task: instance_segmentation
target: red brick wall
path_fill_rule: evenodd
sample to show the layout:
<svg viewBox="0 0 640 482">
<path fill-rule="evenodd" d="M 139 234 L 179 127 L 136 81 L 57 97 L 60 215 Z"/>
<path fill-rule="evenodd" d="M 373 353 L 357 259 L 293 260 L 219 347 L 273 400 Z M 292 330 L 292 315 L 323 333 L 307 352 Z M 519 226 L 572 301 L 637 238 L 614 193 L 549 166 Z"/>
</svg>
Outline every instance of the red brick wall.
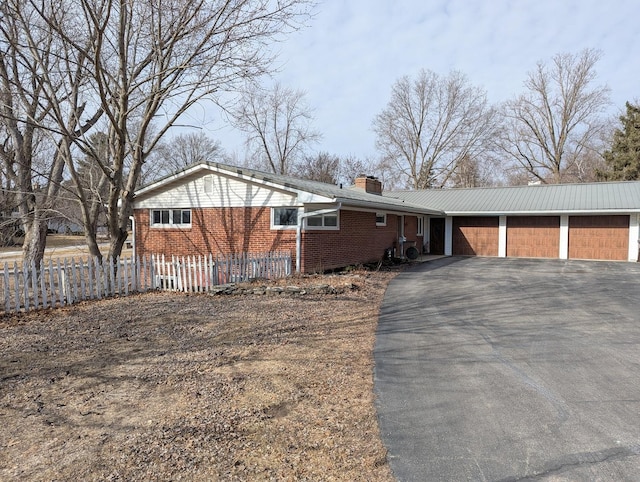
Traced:
<svg viewBox="0 0 640 482">
<path fill-rule="evenodd" d="M 366 176 L 368 177 L 355 178 L 355 185 L 356 187 L 364 190 L 368 193 L 381 194 L 382 192 L 382 185 L 381 181 L 374 177 Z"/>
<path fill-rule="evenodd" d="M 192 229 L 150 228 L 149 209 L 135 210 L 136 234 L 136 250 L 139 255 L 153 254 L 178 255 L 178 256 L 251 252 L 288 251 L 293 255 L 295 267 L 296 230 L 270 230 L 270 207 L 260 208 L 216 208 L 192 209 Z M 340 231 L 302 231 L 301 268 L 303 272 L 318 272 L 350 265 L 377 261 L 383 257 L 385 248 L 397 247 L 398 216 L 387 215 L 387 226 L 376 226 L 375 213 L 341 210 L 340 215 Z M 417 222 L 415 217 L 405 216 L 405 235 L 408 240 L 417 240 L 416 234 Z"/>
<path fill-rule="evenodd" d="M 422 253 L 423 249 L 423 235 L 418 236 L 417 231 L 418 225 L 416 216 L 405 216 L 404 221 L 404 235 L 407 241 L 405 248 L 405 252 L 409 246 L 415 246 L 419 253 Z"/>
<path fill-rule="evenodd" d="M 382 259 L 385 249 L 393 247 L 397 239 L 397 216 L 387 215 L 387 226 L 376 226 L 376 213 L 341 210 L 340 215 L 340 231 L 307 231 L 303 233 L 302 263 L 306 272 L 319 272 L 330 269 L 356 264 L 372 262 Z"/>
<path fill-rule="evenodd" d="M 295 230 L 270 230 L 270 208 L 192 208 L 192 225 L 191 229 L 167 228 L 150 228 L 149 209 L 140 209 L 135 211 L 136 231 L 136 249 L 138 254 L 193 255 L 240 253 L 247 252 L 290 251 L 295 254 Z"/>
</svg>

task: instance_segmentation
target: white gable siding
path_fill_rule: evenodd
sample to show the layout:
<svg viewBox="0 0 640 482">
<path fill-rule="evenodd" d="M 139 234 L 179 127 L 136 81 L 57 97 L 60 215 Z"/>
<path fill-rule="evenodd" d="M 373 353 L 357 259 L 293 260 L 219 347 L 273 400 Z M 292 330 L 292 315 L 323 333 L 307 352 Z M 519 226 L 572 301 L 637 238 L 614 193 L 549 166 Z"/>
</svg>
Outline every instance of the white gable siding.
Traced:
<svg viewBox="0 0 640 482">
<path fill-rule="evenodd" d="M 152 208 L 237 207 L 288 206 L 296 205 L 296 195 L 251 183 L 230 178 L 216 174 L 208 174 L 200 177 L 184 179 L 180 184 L 170 184 L 148 196 L 143 196 L 135 202 L 135 208 Z"/>
</svg>

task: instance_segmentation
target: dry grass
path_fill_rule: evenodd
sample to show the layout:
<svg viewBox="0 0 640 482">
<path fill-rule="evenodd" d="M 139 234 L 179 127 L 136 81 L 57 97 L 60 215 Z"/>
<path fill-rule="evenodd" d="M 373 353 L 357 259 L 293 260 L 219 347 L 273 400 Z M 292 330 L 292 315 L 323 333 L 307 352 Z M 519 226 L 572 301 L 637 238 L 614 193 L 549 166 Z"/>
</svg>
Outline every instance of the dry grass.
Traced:
<svg viewBox="0 0 640 482">
<path fill-rule="evenodd" d="M 0 318 L 0 480 L 393 480 L 379 436 L 373 396 L 372 352 L 379 305 L 392 272 L 362 273 L 300 280 L 295 283 L 327 283 L 349 287 L 339 295 L 217 296 L 156 293 L 83 304 L 67 308 Z"/>
</svg>

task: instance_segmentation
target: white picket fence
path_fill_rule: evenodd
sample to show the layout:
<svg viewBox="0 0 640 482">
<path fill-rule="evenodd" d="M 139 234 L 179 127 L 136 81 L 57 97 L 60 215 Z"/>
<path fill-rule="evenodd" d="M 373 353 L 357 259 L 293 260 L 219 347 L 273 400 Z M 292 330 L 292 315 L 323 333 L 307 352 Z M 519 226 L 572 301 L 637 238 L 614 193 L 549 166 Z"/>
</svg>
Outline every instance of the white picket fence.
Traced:
<svg viewBox="0 0 640 482">
<path fill-rule="evenodd" d="M 287 252 L 271 252 L 269 253 L 247 254 L 220 256 L 177 257 L 153 256 L 152 260 L 155 276 L 155 284 L 158 288 L 188 292 L 206 292 L 213 286 L 224 284 L 241 282 L 259 278 L 270 279 L 284 278 L 292 274 L 292 261 L 291 254 Z"/>
<path fill-rule="evenodd" d="M 0 307 L 0 312 L 16 312 L 68 305 L 82 301 L 100 299 L 116 295 L 125 296 L 132 293 L 158 289 L 188 292 L 207 292 L 213 286 L 259 278 L 275 279 L 291 275 L 291 253 L 263 253 L 222 256 L 175 257 L 153 256 L 138 258 L 122 258 L 113 263 L 105 261 L 101 264 L 97 258 L 81 259 L 64 259 L 23 267 L 14 262 L 11 267 L 6 261 L 0 273 L 0 293 L 3 297 Z"/>
</svg>

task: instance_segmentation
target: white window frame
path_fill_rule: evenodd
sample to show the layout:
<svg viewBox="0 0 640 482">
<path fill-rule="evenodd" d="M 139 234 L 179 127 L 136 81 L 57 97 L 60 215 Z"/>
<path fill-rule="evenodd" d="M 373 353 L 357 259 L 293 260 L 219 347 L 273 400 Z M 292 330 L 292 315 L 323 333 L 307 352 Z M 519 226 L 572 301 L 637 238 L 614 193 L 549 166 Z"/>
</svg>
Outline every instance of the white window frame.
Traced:
<svg viewBox="0 0 640 482">
<path fill-rule="evenodd" d="M 385 213 L 376 212 L 375 214 L 376 218 L 376 226 L 386 226 L 387 224 L 387 214 Z M 383 218 L 383 221 L 378 221 L 379 216 Z"/>
<path fill-rule="evenodd" d="M 299 219 L 300 213 L 298 207 L 286 206 L 280 206 L 276 207 L 272 207 L 270 211 L 271 212 L 270 221 L 270 226 L 272 230 L 278 230 L 297 229 L 297 219 Z M 287 225 L 275 224 L 275 213 L 277 209 L 296 210 L 296 224 Z"/>
<path fill-rule="evenodd" d="M 323 215 L 314 216 L 312 215 L 304 218 L 304 226 L 306 230 L 319 230 L 336 231 L 340 229 L 340 222 L 339 211 L 334 212 L 322 214 Z M 308 224 L 310 218 L 322 218 L 322 226 L 312 226 Z M 336 226 L 327 226 L 324 221 L 328 218 L 336 218 Z"/>
<path fill-rule="evenodd" d="M 162 229 L 167 228 L 183 228 L 181 229 L 192 228 L 193 214 L 191 209 L 175 208 L 156 208 L 154 209 L 150 209 L 150 224 L 151 228 L 158 228 Z M 168 212 L 168 222 L 163 224 L 162 220 L 162 212 Z M 182 220 L 185 212 L 189 212 L 189 223 L 183 223 Z M 174 222 L 174 212 L 178 211 L 180 212 L 180 222 Z M 160 212 L 160 222 L 154 222 L 154 212 Z"/>
<path fill-rule="evenodd" d="M 419 236 L 424 236 L 424 224 L 425 220 L 423 216 L 417 216 L 417 230 L 416 235 Z"/>
</svg>

